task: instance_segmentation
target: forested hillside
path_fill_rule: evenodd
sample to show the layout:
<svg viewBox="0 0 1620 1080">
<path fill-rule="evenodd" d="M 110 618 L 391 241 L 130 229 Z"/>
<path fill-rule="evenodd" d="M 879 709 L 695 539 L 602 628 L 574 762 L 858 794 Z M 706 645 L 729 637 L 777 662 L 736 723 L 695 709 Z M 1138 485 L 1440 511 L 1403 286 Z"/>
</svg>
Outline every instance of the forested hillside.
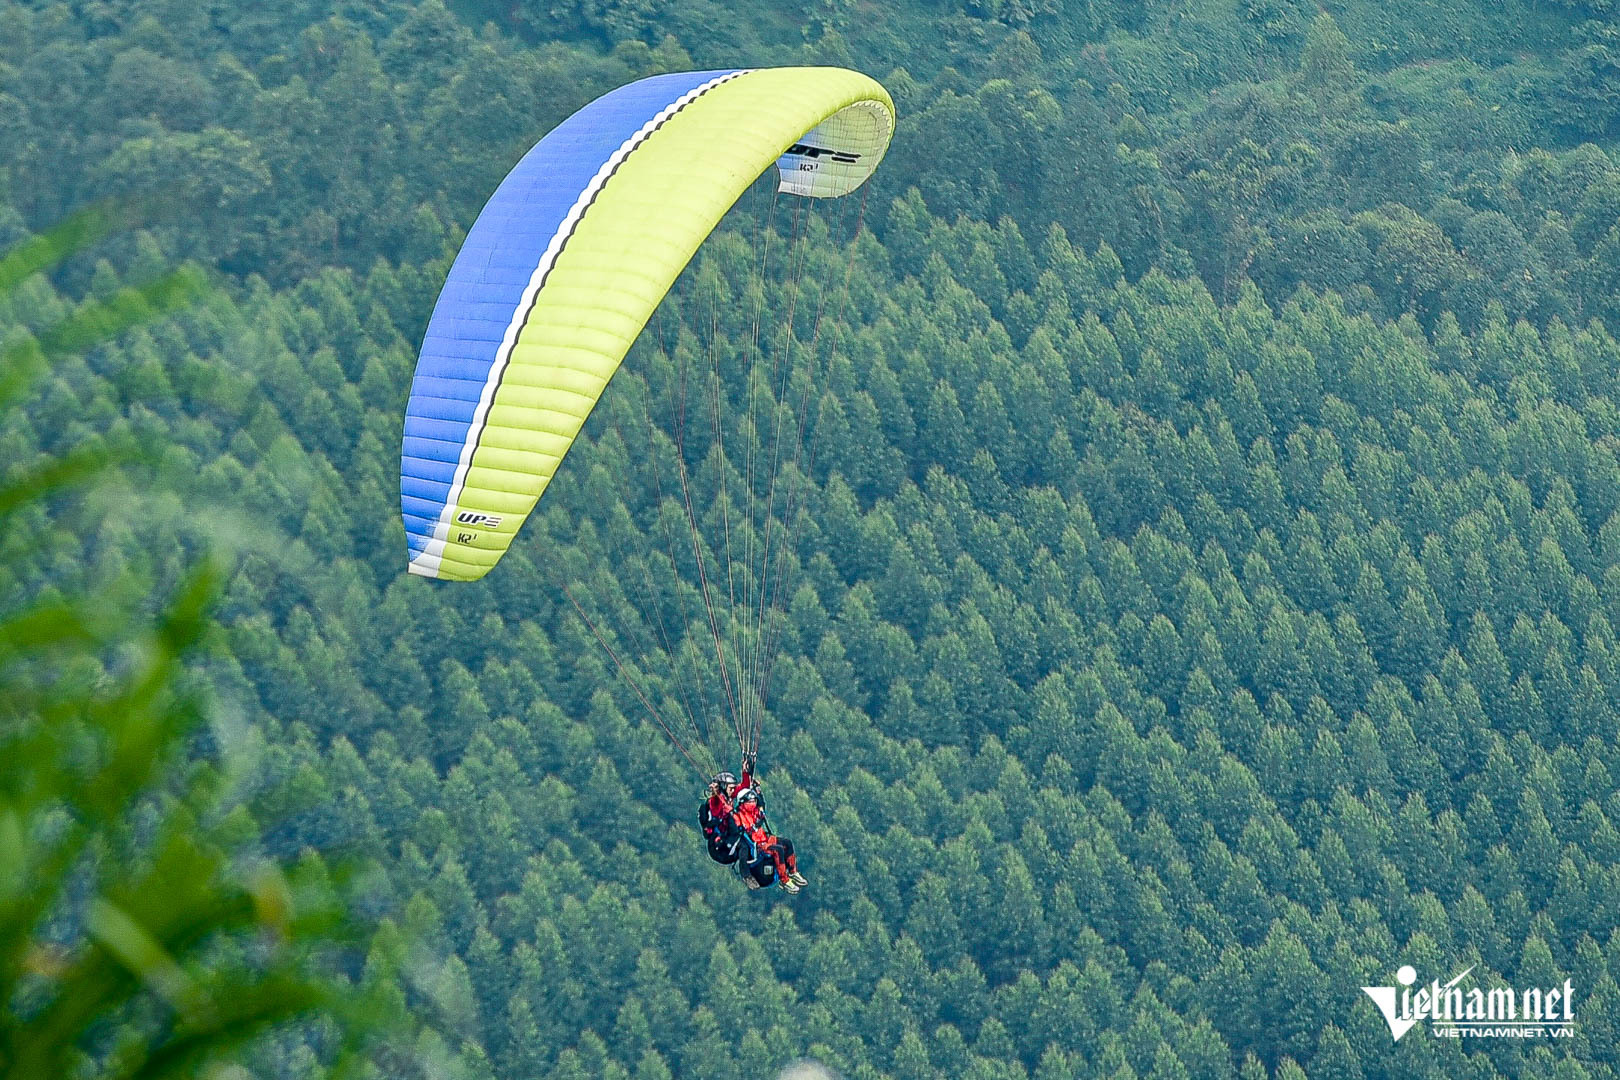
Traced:
<svg viewBox="0 0 1620 1080">
<path fill-rule="evenodd" d="M 384 915 L 425 945 L 399 989 L 473 1078 L 742 1080 L 808 1056 L 861 1080 L 1280 1080 L 1408 1077 L 1614 1078 L 1620 1048 L 1620 384 L 1620 29 L 1605 4 L 1120 3 L 1050 0 L 726 5 L 715 0 L 217 5 L 121 0 L 0 6 L 0 243 L 10 243 L 99 197 L 159 196 L 154 222 L 24 286 L 0 315 L 8 339 L 185 259 L 206 266 L 219 288 L 203 305 L 65 364 L 0 437 L 0 469 L 135 430 L 163 441 L 162 460 L 129 467 L 132 489 L 37 514 L 10 534 L 46 551 L 8 598 L 96 588 L 113 565 L 165 583 L 210 534 L 244 550 L 201 679 L 259 757 L 271 849 L 367 849 L 384 858 Z M 604 409 L 498 571 L 480 583 L 446 588 L 406 577 L 397 483 L 402 414 L 418 343 L 456 245 L 495 183 L 534 140 L 595 95 L 644 74 L 708 65 L 849 63 L 886 82 L 902 118 L 854 239 L 831 235 L 828 259 L 850 299 L 818 341 L 814 438 L 761 762 L 773 821 L 797 843 L 812 883 L 798 896 L 752 894 L 702 854 L 692 777 L 560 589 L 578 585 L 604 626 L 635 626 L 619 542 L 654 535 L 663 499 L 629 476 L 636 452 Z M 1406 964 L 1431 977 L 1577 988 L 1571 1039 L 1400 1039 L 1362 993 Z M 709 302 L 744 296 L 785 326 L 794 292 L 751 281 L 744 233 L 730 225 L 692 263 L 687 294 L 631 352 L 626 373 L 657 373 L 681 350 L 740 355 L 753 317 L 719 318 Z M 315 1080 L 331 1047 L 306 1027 L 257 1049 L 252 1075 Z M 693 453 L 700 515 L 736 478 Z"/>
</svg>

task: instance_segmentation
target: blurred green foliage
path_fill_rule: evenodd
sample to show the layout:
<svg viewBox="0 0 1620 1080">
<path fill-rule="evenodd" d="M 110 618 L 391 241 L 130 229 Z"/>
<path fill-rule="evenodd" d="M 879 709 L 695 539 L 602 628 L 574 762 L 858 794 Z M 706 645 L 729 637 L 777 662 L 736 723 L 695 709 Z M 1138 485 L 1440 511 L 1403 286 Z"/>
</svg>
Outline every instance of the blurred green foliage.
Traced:
<svg viewBox="0 0 1620 1080">
<path fill-rule="evenodd" d="M 286 866 L 254 849 L 252 820 L 223 800 L 226 776 L 191 764 L 187 753 L 209 713 L 206 693 L 192 675 L 193 662 L 217 629 L 213 611 L 228 568 L 218 557 L 204 556 L 177 583 L 168 600 L 152 611 L 138 584 L 116 577 L 90 589 L 67 586 L 10 598 L 0 613 L 0 963 L 0 1075 L 12 1079 L 205 1077 L 269 1027 L 316 1015 L 335 1020 L 343 1048 L 331 1058 L 335 1076 L 352 1067 L 364 1038 L 381 1029 L 383 1012 L 320 959 L 355 944 L 359 931 L 327 869 L 313 857 Z M 0 412 L 16 418 L 54 366 L 193 303 L 204 292 L 203 274 L 187 267 L 114 292 L 4 342 Z M 16 584 L 37 555 L 38 507 L 103 483 L 116 469 L 156 455 L 150 441 L 108 438 L 11 466 L 0 480 L 0 575 Z M 0 305 L 15 297 L 21 285 L 119 227 L 127 215 L 109 206 L 80 213 L 0 257 Z"/>
</svg>

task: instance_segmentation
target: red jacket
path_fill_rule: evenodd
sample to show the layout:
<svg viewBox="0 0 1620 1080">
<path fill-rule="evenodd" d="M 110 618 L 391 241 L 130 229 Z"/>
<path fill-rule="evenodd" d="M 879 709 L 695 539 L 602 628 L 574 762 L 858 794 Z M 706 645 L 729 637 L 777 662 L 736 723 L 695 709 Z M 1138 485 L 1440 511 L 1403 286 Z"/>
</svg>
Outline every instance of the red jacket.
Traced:
<svg viewBox="0 0 1620 1080">
<path fill-rule="evenodd" d="M 757 845 L 765 843 L 769 838 L 769 834 L 763 827 L 763 812 L 757 803 L 740 803 L 732 812 L 732 822 Z"/>
<path fill-rule="evenodd" d="M 732 814 L 734 809 L 732 801 L 725 796 L 723 792 L 717 791 L 707 800 L 707 808 L 710 815 L 716 821 L 723 821 Z M 753 779 L 750 773 L 745 770 L 742 774 L 737 790 L 752 786 Z"/>
</svg>

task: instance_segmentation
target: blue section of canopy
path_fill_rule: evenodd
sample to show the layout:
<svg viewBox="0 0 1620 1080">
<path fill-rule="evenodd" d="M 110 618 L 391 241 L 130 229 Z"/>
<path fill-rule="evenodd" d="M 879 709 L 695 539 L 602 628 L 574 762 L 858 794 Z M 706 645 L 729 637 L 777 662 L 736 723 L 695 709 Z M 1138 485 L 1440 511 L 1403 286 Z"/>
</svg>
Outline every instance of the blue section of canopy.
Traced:
<svg viewBox="0 0 1620 1080">
<path fill-rule="evenodd" d="M 444 509 L 483 389 L 526 286 L 570 208 L 610 156 L 658 113 L 690 91 L 729 72 L 723 70 L 659 75 L 613 90 L 575 113 L 542 139 L 513 168 L 479 214 L 451 268 L 427 328 L 407 406 L 401 465 L 401 498 L 407 541 L 413 554 L 425 548 Z"/>
</svg>

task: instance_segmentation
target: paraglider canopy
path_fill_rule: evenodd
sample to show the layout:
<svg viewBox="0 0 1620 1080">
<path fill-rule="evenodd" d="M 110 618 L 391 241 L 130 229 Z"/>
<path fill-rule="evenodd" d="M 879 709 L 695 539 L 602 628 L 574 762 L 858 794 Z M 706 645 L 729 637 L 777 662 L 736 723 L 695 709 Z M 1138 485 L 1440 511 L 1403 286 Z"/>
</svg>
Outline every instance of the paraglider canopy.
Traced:
<svg viewBox="0 0 1620 1080">
<path fill-rule="evenodd" d="M 474 223 L 451 269 L 426 332 L 408 403 L 402 453 L 401 498 L 412 575 L 464 581 L 480 579 L 507 550 L 643 326 L 705 237 L 756 177 L 775 164 L 781 192 L 815 198 L 843 196 L 864 184 L 886 151 L 894 126 L 893 102 L 881 86 L 863 74 L 838 68 L 781 68 L 664 74 L 621 87 L 581 109 L 539 142 L 507 176 Z"/>
</svg>

